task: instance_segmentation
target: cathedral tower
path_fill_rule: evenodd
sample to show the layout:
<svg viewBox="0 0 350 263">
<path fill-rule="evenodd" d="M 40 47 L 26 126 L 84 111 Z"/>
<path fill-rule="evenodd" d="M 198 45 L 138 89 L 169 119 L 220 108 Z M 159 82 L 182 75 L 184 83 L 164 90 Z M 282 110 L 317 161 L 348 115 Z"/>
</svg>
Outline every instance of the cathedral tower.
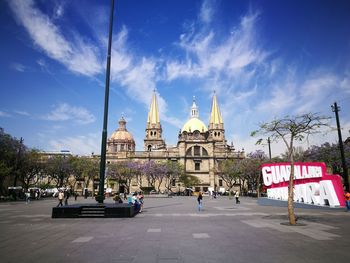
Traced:
<svg viewBox="0 0 350 263">
<path fill-rule="evenodd" d="M 166 146 L 164 141 L 162 138 L 162 128 L 160 122 L 158 107 L 157 101 L 156 94 L 155 90 L 154 90 L 151 103 L 146 126 L 146 133 L 144 141 L 144 147 L 145 151 L 150 151 L 154 149 L 164 149 Z"/>
<path fill-rule="evenodd" d="M 225 141 L 225 137 L 224 133 L 225 131 L 223 122 L 218 103 L 217 104 L 217 99 L 215 91 L 214 90 L 214 95 L 212 101 L 211 111 L 209 123 L 209 129 L 208 129 L 210 134 L 209 136 L 212 140 L 224 142 Z"/>
</svg>

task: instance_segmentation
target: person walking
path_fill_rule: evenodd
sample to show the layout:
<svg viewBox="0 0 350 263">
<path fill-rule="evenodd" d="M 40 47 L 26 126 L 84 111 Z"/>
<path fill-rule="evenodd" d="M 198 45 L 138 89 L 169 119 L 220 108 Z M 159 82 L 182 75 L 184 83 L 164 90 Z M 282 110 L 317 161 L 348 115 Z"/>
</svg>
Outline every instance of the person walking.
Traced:
<svg viewBox="0 0 350 263">
<path fill-rule="evenodd" d="M 345 211 L 350 212 L 350 193 L 348 192 L 347 191 L 344 195 L 346 204 L 346 208 L 347 210 Z"/>
<path fill-rule="evenodd" d="M 30 203 L 30 194 L 31 196 L 29 188 L 25 194 L 26 200 L 26 204 Z"/>
<path fill-rule="evenodd" d="M 58 203 L 57 207 L 62 206 L 63 206 L 64 193 L 63 193 L 61 189 L 58 194 L 58 199 L 59 203 Z"/>
<path fill-rule="evenodd" d="M 202 202 L 203 198 L 201 190 L 198 194 L 197 200 L 198 204 L 198 211 L 201 211 L 202 209 Z"/>
<path fill-rule="evenodd" d="M 236 191 L 235 195 L 236 203 L 236 204 L 240 204 L 239 195 L 239 191 Z"/>
<path fill-rule="evenodd" d="M 68 200 L 70 196 L 70 194 L 68 190 L 69 189 L 65 189 L 64 193 L 64 197 L 65 205 L 68 205 Z"/>
</svg>

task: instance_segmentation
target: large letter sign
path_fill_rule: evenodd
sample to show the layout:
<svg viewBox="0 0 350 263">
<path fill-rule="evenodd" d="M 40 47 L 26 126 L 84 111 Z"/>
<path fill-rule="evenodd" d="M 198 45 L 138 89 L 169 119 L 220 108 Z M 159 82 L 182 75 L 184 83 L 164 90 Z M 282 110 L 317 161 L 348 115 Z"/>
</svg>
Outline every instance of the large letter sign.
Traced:
<svg viewBox="0 0 350 263">
<path fill-rule="evenodd" d="M 300 163 L 298 162 L 294 164 L 294 202 L 300 202 L 308 204 L 321 205 L 327 205 L 332 207 L 345 206 L 345 201 L 341 178 L 339 175 L 330 175 L 326 173 L 326 167 L 324 163 Z M 275 163 L 273 164 L 262 164 L 262 173 L 264 185 L 267 187 L 267 194 L 268 198 L 288 201 L 288 189 L 291 167 L 290 163 Z"/>
</svg>

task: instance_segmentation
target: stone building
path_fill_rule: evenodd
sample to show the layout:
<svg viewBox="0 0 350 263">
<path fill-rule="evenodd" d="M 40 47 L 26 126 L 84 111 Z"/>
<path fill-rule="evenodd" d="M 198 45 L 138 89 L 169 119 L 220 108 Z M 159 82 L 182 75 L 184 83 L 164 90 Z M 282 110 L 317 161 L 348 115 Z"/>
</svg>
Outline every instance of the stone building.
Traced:
<svg viewBox="0 0 350 263">
<path fill-rule="evenodd" d="M 244 152 L 236 151 L 232 144 L 228 146 L 225 136 L 224 124 L 218 103 L 216 94 L 213 95 L 209 122 L 208 126 L 200 119 L 198 107 L 194 97 L 192 106 L 190 110 L 190 117 L 179 132 L 177 145 L 169 148 L 162 137 L 162 128 L 159 115 L 156 93 L 153 94 L 146 125 L 143 151 L 135 151 L 135 143 L 132 135 L 126 130 L 126 122 L 122 116 L 119 122 L 119 126 L 108 140 L 107 153 L 107 163 L 130 160 L 146 162 L 152 160 L 159 162 L 168 160 L 178 162 L 183 165 L 187 174 L 193 175 L 199 178 L 200 184 L 193 186 L 195 191 L 208 191 L 221 188 L 226 188 L 225 184 L 219 177 L 217 168 L 220 161 L 227 159 L 240 159 L 244 158 Z M 131 191 L 139 190 L 135 183 Z M 178 184 L 174 182 L 173 186 L 176 191 Z"/>
</svg>

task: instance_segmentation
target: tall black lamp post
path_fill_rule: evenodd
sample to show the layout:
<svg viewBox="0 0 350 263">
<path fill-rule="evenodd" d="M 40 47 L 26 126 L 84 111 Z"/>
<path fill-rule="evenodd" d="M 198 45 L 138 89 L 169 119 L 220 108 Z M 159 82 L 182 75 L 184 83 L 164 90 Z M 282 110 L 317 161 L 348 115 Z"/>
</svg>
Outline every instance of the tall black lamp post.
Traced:
<svg viewBox="0 0 350 263">
<path fill-rule="evenodd" d="M 336 102 L 331 107 L 333 112 L 335 112 L 337 127 L 339 141 L 339 145 L 341 156 L 342 166 L 343 170 L 343 174 L 344 186 L 346 191 L 349 191 L 349 183 L 348 172 L 345 157 L 343 144 L 341 130 L 339 119 L 339 116 L 338 111 L 339 113 L 339 108 Z"/>
<path fill-rule="evenodd" d="M 106 161 L 106 153 L 107 133 L 108 111 L 109 92 L 110 78 L 111 51 L 112 39 L 113 24 L 114 4 L 114 0 L 111 0 L 110 19 L 109 29 L 108 52 L 107 57 L 106 76 L 105 93 L 104 112 L 104 116 L 102 136 L 101 149 L 100 172 L 99 189 L 98 194 L 96 197 L 96 201 L 99 203 L 103 203 L 104 199 L 105 199 L 104 192 L 105 171 Z"/>
</svg>

